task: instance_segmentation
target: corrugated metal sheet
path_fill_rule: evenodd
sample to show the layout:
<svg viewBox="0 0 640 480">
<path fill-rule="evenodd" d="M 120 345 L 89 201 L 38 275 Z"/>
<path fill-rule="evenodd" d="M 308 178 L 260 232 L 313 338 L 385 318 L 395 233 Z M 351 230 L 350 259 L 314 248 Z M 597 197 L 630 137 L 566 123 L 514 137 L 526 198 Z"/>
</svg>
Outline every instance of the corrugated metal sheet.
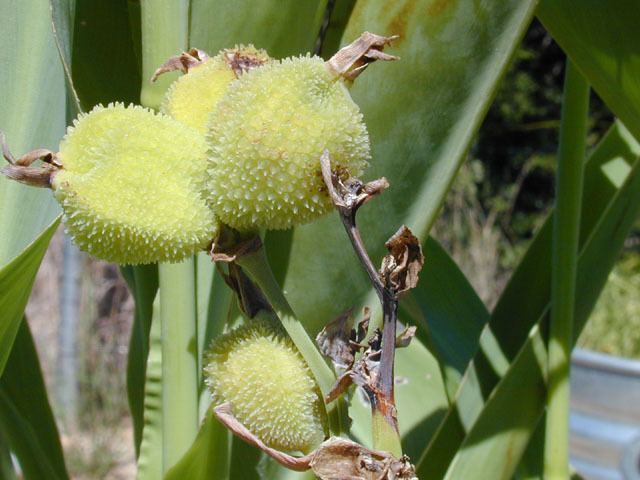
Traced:
<svg viewBox="0 0 640 480">
<path fill-rule="evenodd" d="M 587 480 L 640 480 L 640 361 L 630 360 L 584 350 L 576 350 L 573 356 L 571 381 L 572 391 L 570 424 L 571 428 L 571 459 L 573 467 Z"/>
</svg>

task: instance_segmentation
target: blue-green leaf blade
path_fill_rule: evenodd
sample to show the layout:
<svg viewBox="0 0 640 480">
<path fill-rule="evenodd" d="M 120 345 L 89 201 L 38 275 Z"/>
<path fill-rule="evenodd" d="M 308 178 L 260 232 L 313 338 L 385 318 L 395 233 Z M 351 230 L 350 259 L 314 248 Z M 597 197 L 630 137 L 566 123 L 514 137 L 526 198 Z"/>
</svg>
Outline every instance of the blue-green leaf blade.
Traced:
<svg viewBox="0 0 640 480">
<path fill-rule="evenodd" d="M 28 324 L 23 320 L 6 368 L 0 380 L 0 429 L 4 438 L 18 459 L 26 480 L 55 479 L 63 480 L 68 478 L 61 444 L 57 428 L 49 402 L 38 357 Z"/>
<path fill-rule="evenodd" d="M 392 187 L 358 212 L 359 229 L 376 264 L 383 253 L 385 241 L 404 223 L 424 241 L 473 137 L 482 120 L 509 60 L 532 15 L 535 1 L 477 2 L 439 2 L 428 0 L 393 2 L 378 0 L 359 0 L 352 12 L 342 40 L 343 44 L 352 41 L 366 30 L 385 35 L 399 34 L 401 38 L 388 48 L 388 52 L 402 57 L 398 62 L 376 62 L 357 78 L 352 88 L 352 96 L 361 109 L 370 132 L 373 158 L 366 178 L 387 177 Z M 296 229 L 284 288 L 294 309 L 310 329 L 315 332 L 346 308 L 363 302 L 370 290 L 369 283 L 348 243 L 337 216 L 332 214 L 316 222 Z M 327 268 L 327 259 L 331 259 L 331 268 Z"/>
<path fill-rule="evenodd" d="M 532 243 L 502 295 L 488 325 L 482 332 L 480 349 L 467 369 L 456 399 L 439 430 L 418 463 L 418 473 L 433 478 L 453 478 L 475 465 L 477 478 L 491 478 L 497 463 L 501 463 L 506 478 L 510 478 L 544 408 L 545 371 L 538 372 L 540 365 L 546 365 L 546 351 L 541 350 L 539 344 L 544 344 L 546 322 L 549 315 L 551 262 L 550 256 L 551 218 L 545 224 Z M 616 122 L 586 164 L 576 296 L 581 300 L 576 304 L 575 329 L 577 336 L 583 327 L 623 243 L 640 210 L 640 146 L 620 123 Z M 495 413 L 500 409 L 494 405 L 504 405 L 512 400 L 512 389 L 505 386 L 514 384 L 522 375 L 528 379 L 519 383 L 518 396 L 538 401 L 519 404 L 520 411 L 517 419 Z M 481 461 L 495 448 L 509 449 L 510 455 L 502 457 L 503 461 L 484 466 Z M 498 429 L 501 425 L 505 428 L 492 439 L 487 433 L 487 428 Z M 483 449 L 470 449 L 471 445 L 481 444 Z"/>
<path fill-rule="evenodd" d="M 634 0 L 617 0 L 606 2 L 594 0 L 541 0 L 537 12 L 539 18 L 555 39 L 587 79 L 597 93 L 633 134 L 636 138 L 640 138 L 640 58 L 637 54 L 637 46 L 638 38 L 637 27 L 640 22 L 640 9 Z"/>
</svg>

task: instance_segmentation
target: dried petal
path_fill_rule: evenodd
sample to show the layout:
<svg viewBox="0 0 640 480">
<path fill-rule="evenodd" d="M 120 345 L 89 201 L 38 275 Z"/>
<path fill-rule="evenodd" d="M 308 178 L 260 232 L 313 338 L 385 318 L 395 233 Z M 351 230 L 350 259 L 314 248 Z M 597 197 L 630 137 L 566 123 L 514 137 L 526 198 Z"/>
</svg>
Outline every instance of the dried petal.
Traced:
<svg viewBox="0 0 640 480">
<path fill-rule="evenodd" d="M 415 469 L 410 463 L 407 457 L 397 459 L 386 452 L 371 450 L 353 441 L 342 438 L 332 437 L 321 445 L 311 456 L 310 466 L 315 474 L 322 480 L 379 480 L 416 479 Z"/>
<path fill-rule="evenodd" d="M 384 47 L 399 37 L 395 35 L 390 37 L 385 37 L 368 32 L 364 32 L 357 40 L 338 51 L 333 57 L 327 61 L 327 66 L 335 75 L 339 75 L 348 80 L 353 80 L 363 72 L 369 64 L 376 60 L 398 60 L 396 56 L 385 54 L 381 51 Z"/>
<path fill-rule="evenodd" d="M 424 263 L 424 258 L 419 240 L 412 233 L 409 228 L 403 225 L 385 244 L 390 253 L 384 257 L 380 271 L 380 275 L 382 280 L 387 287 L 392 289 L 397 293 L 401 293 L 409 290 L 415 287 L 418 281 L 418 275 L 421 270 Z"/>
<path fill-rule="evenodd" d="M 353 365 L 354 359 L 354 350 L 350 340 L 354 339 L 352 309 L 349 309 L 327 324 L 316 337 L 316 343 L 323 355 L 331 359 L 335 367 L 344 370 L 349 368 Z"/>
<path fill-rule="evenodd" d="M 396 348 L 403 348 L 409 346 L 410 342 L 414 338 L 416 333 L 417 327 L 413 326 L 409 326 L 402 331 L 396 338 Z"/>
</svg>

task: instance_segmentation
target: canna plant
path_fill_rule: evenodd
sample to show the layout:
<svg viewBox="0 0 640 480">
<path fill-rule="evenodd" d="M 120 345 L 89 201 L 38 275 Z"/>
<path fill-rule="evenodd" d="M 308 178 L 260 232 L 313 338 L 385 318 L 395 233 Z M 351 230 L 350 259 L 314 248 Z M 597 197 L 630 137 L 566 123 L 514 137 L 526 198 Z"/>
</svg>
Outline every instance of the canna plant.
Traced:
<svg viewBox="0 0 640 480">
<path fill-rule="evenodd" d="M 568 355 L 639 210 L 640 96 L 634 87 L 640 66 L 617 39 L 634 40 L 638 6 L 620 0 L 614 8 L 591 4 L 586 9 L 570 1 L 447 2 L 428 0 L 391 4 L 379 0 L 235 3 L 200 0 L 112 2 L 26 0 L 0 3 L 3 65 L 0 80 L 5 97 L 0 108 L 6 162 L 0 184 L 0 477 L 16 478 L 12 453 L 25 479 L 69 478 L 24 311 L 38 265 L 63 212 L 69 234 L 89 253 L 119 264 L 137 302 L 129 352 L 128 389 L 139 478 L 404 478 L 453 479 L 568 478 Z M 492 313 L 488 312 L 448 254 L 427 235 L 519 40 L 535 13 L 569 55 L 559 150 L 557 208 L 534 239 Z M 593 152 L 585 154 L 585 123 L 589 83 L 619 118 Z M 55 195 L 10 180 L 51 188 Z"/>
</svg>

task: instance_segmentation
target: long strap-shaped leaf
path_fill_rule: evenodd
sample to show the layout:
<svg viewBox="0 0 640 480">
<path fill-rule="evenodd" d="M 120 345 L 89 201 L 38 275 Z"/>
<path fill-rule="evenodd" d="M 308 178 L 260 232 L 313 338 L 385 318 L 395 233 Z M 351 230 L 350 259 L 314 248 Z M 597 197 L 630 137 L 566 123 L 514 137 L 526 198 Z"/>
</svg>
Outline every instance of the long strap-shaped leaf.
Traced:
<svg viewBox="0 0 640 480">
<path fill-rule="evenodd" d="M 475 478 L 509 478 L 544 408 L 546 355 L 542 335 L 549 310 L 550 293 L 549 284 L 551 265 L 550 253 L 551 225 L 549 219 L 532 243 L 497 305 L 489 324 L 482 334 L 481 349 L 470 364 L 458 392 L 456 400 L 429 446 L 418 462 L 419 474 L 433 478 L 467 478 L 463 475 L 473 470 Z M 623 242 L 640 209 L 640 175 L 638 158 L 640 146 L 620 123 L 616 123 L 590 158 L 586 167 L 579 254 L 577 296 L 580 300 L 576 306 L 575 324 L 576 336 L 583 326 Z M 485 462 L 488 455 L 500 449 L 511 453 L 500 457 L 502 461 Z M 515 412 L 503 413 L 514 397 L 523 402 Z"/>
<path fill-rule="evenodd" d="M 0 380 L 0 427 L 4 440 L 17 457 L 26 480 L 39 480 L 43 479 L 62 480 L 68 478 L 57 428 L 49 403 L 35 347 L 28 324 L 23 320 L 5 371 Z"/>
<path fill-rule="evenodd" d="M 135 310 L 130 339 L 127 366 L 127 389 L 130 411 L 133 423 L 134 441 L 137 456 L 140 450 L 144 421 L 145 378 L 150 347 L 150 332 L 153 314 L 153 302 L 158 290 L 158 276 L 157 265 L 132 266 L 123 267 L 121 271 L 135 300 Z"/>
<path fill-rule="evenodd" d="M 402 302 L 413 323 L 418 327 L 416 336 L 435 354 L 442 365 L 442 373 L 449 398 L 453 399 L 458 389 L 461 378 L 469 362 L 477 351 L 479 339 L 482 329 L 489 320 L 490 315 L 485 306 L 467 279 L 444 249 L 434 239 L 429 238 L 423 246 L 425 256 L 428 260 L 428 266 L 412 296 Z"/>
<path fill-rule="evenodd" d="M 190 46 L 206 50 L 213 54 L 224 48 L 231 48 L 236 43 L 253 44 L 258 48 L 266 49 L 272 57 L 279 58 L 311 51 L 314 47 L 316 36 L 320 29 L 327 0 L 262 0 L 258 2 L 250 0 L 237 0 L 233 2 L 214 0 L 191 0 Z"/>
<path fill-rule="evenodd" d="M 535 2 L 518 0 L 495 2 L 444 2 L 433 0 L 406 0 L 394 2 L 383 0 L 359 0 L 352 13 L 342 43 L 351 42 L 365 30 L 384 35 L 398 34 L 401 38 L 389 47 L 389 52 L 402 57 L 399 61 L 374 64 L 356 80 L 351 90 L 354 99 L 361 109 L 369 130 L 372 146 L 372 162 L 366 177 L 387 176 L 392 187 L 360 212 L 358 222 L 365 241 L 375 261 L 382 256 L 385 242 L 403 222 L 424 240 L 473 137 L 482 120 L 509 60 L 532 16 Z M 365 300 L 371 289 L 336 217 L 332 215 L 310 224 L 296 229 L 284 288 L 292 306 L 309 330 L 316 331 L 347 308 L 364 303 L 377 305 L 375 297 Z M 327 267 L 327 259 L 331 259 L 331 268 Z"/>
<path fill-rule="evenodd" d="M 55 147 L 65 128 L 65 100 L 62 70 L 51 34 L 49 9 L 45 1 L 27 0 L 19 2 L 1 2 L 0 7 L 0 63 L 4 66 L 0 70 L 0 89 L 4 98 L 0 104 L 0 130 L 5 133 L 8 144 L 17 155 L 38 147 Z M 27 187 L 11 181 L 0 175 L 0 370 L 1 374 L 19 325 L 34 277 L 54 228 L 51 224 L 60 211 L 50 192 Z"/>
<path fill-rule="evenodd" d="M 612 0 L 605 2 L 594 0 L 542 0 L 536 13 L 542 22 L 562 48 L 581 71 L 598 94 L 628 128 L 636 138 L 640 138 L 640 58 L 637 54 L 638 34 L 638 26 L 640 22 L 640 5 L 634 0 Z"/>
<path fill-rule="evenodd" d="M 3 371 L 22 320 L 24 310 L 30 294 L 37 272 L 50 240 L 58 225 L 58 219 L 54 221 L 32 244 L 13 260 L 0 269 L 0 376 Z"/>
<path fill-rule="evenodd" d="M 162 391 L 162 347 L 160 309 L 158 296 L 156 296 L 153 305 L 152 319 L 149 336 L 149 350 L 147 358 L 146 374 L 144 386 L 144 423 L 141 442 L 139 450 L 137 480 L 161 480 L 163 473 L 163 452 Z"/>
</svg>

